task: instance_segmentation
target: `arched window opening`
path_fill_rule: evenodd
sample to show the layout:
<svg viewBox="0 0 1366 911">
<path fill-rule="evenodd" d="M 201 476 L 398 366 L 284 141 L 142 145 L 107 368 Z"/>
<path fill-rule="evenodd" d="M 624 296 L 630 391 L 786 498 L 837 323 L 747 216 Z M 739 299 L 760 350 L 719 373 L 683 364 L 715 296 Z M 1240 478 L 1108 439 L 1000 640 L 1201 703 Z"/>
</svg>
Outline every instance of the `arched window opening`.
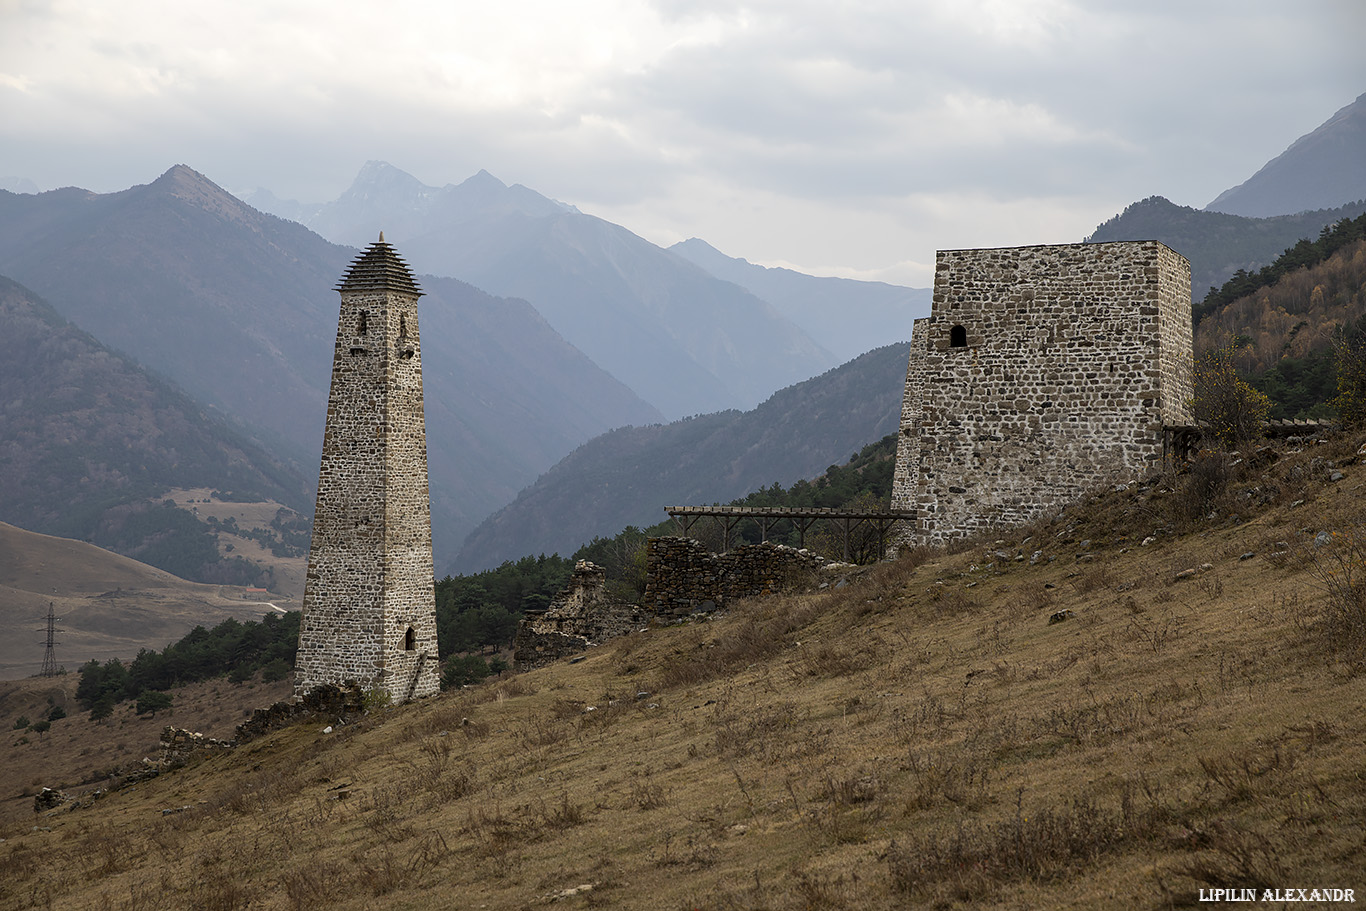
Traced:
<svg viewBox="0 0 1366 911">
<path fill-rule="evenodd" d="M 364 336 L 367 334 L 368 324 L 368 311 L 364 310 L 360 311 L 357 326 L 357 336 Z"/>
<path fill-rule="evenodd" d="M 404 637 L 404 651 L 414 651 L 416 648 L 416 637 L 415 630 L 410 626 L 406 631 Z"/>
<path fill-rule="evenodd" d="M 950 347 L 967 347 L 967 338 L 965 326 L 959 325 L 954 325 L 950 331 Z"/>
</svg>

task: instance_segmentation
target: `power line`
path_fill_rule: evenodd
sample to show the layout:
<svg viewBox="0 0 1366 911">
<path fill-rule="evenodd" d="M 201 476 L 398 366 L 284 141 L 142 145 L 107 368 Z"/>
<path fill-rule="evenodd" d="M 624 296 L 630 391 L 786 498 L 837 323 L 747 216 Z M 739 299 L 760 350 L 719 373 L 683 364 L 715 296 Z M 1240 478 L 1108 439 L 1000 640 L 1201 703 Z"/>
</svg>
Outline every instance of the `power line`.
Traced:
<svg viewBox="0 0 1366 911">
<path fill-rule="evenodd" d="M 57 619 L 54 613 L 54 604 L 50 602 L 47 616 L 46 635 L 46 649 L 42 669 L 39 676 L 48 677 L 57 676 L 59 672 L 55 657 L 55 634 L 57 630 L 55 626 Z"/>
</svg>

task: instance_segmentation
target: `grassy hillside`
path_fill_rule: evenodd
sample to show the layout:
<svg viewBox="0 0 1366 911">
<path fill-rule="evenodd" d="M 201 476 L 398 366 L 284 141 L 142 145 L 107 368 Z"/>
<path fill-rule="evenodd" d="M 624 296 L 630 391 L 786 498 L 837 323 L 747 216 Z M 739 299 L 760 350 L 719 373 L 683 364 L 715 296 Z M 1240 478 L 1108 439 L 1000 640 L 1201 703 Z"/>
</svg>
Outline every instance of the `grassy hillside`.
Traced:
<svg viewBox="0 0 1366 911">
<path fill-rule="evenodd" d="M 79 541 L 37 534 L 0 522 L 0 679 L 12 679 L 39 672 L 43 664 L 47 608 L 51 603 L 59 620 L 55 653 L 58 664 L 73 672 L 87 660 L 132 659 L 142 648 L 159 649 L 200 625 L 211 627 L 228 618 L 257 619 L 275 607 L 297 609 L 297 603 L 287 595 L 249 591 L 239 586 L 193 583 L 156 568 Z M 274 565 L 289 568 L 279 575 L 293 579 L 302 576 L 304 558 L 280 560 Z"/>
<path fill-rule="evenodd" d="M 1195 906 L 1199 888 L 1361 887 L 1366 851 L 1364 627 L 1359 572 L 1365 552 L 1360 437 L 1227 461 L 1201 461 L 1188 473 L 1110 492 L 1032 527 L 952 553 L 919 553 L 847 577 L 848 585 L 819 593 L 754 599 L 711 621 L 645 631 L 590 651 L 586 658 L 366 716 L 325 734 L 322 723 L 301 724 L 79 809 L 25 820 L 0 832 L 0 906 L 21 908 L 509 909 L 535 906 L 687 909 L 1152 908 Z"/>
</svg>

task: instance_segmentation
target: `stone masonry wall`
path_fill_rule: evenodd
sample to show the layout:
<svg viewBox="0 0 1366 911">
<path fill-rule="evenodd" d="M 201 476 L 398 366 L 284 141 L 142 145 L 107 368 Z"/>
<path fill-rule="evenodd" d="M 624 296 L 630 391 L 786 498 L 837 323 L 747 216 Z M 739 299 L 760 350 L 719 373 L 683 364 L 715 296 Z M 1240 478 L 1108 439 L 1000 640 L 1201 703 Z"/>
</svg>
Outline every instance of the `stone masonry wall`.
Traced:
<svg viewBox="0 0 1366 911">
<path fill-rule="evenodd" d="M 521 622 L 514 644 L 514 661 L 519 670 L 539 667 L 612 638 L 626 634 L 647 625 L 649 617 L 640 606 L 611 599 L 606 592 L 606 571 L 589 561 L 578 561 L 566 589 L 557 594 L 543 614 L 529 616 Z"/>
<path fill-rule="evenodd" d="M 646 609 L 661 619 L 680 619 L 694 613 L 721 609 L 731 600 L 790 590 L 810 580 L 827 561 L 807 551 L 769 543 L 742 546 L 727 554 L 712 554 L 697 540 L 669 536 L 649 539 L 647 543 L 647 578 L 644 602 Z"/>
<path fill-rule="evenodd" d="M 1190 268 L 1187 260 L 1156 241 L 948 251 L 938 253 L 931 317 L 916 322 L 904 401 L 892 507 L 918 511 L 914 539 L 933 544 L 994 527 L 1021 523 L 1105 483 L 1142 474 L 1161 458 L 1162 424 L 1188 423 L 1191 388 Z"/>
<path fill-rule="evenodd" d="M 341 302 L 300 633 L 295 686 L 297 696 L 324 684 L 342 685 L 352 680 L 365 689 L 380 688 L 395 701 L 432 694 L 439 689 L 424 413 L 417 306 L 420 293 L 402 262 L 382 240 L 360 255 L 341 284 Z"/>
<path fill-rule="evenodd" d="M 893 509 L 911 509 L 916 499 L 917 470 L 911 466 L 919 466 L 920 454 L 919 450 L 920 436 L 914 429 L 920 427 L 925 379 L 926 357 L 916 355 L 916 351 L 928 351 L 930 326 L 928 317 L 913 321 L 910 345 L 911 349 L 904 389 L 898 444 L 895 457 L 891 503 Z M 903 521 L 898 523 L 890 536 L 893 550 L 914 543 L 916 537 L 914 523 Z"/>
</svg>

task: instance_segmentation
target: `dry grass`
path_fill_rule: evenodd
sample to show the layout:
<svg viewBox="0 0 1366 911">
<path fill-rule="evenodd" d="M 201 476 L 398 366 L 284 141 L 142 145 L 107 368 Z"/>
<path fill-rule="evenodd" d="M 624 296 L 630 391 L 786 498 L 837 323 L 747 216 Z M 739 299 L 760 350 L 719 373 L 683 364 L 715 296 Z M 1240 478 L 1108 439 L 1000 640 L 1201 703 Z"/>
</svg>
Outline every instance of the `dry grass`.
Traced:
<svg viewBox="0 0 1366 911">
<path fill-rule="evenodd" d="M 997 540 L 875 568 L 836 592 L 753 601 L 709 622 L 637 633 L 568 663 L 378 714 L 328 735 L 317 725 L 298 726 L 108 798 L 91 809 L 24 820 L 1 834 L 0 907 L 57 909 L 178 907 L 280 909 L 608 907 L 665 909 L 1156 908 L 1195 906 L 1200 888 L 1362 887 L 1366 858 L 1362 644 L 1349 620 L 1360 602 L 1355 583 L 1334 589 L 1344 567 L 1357 574 L 1366 555 L 1353 548 L 1363 515 L 1354 440 L 1292 452 L 1259 474 L 1237 466 L 1208 512 L 1174 512 L 1188 478 L 1167 478 L 1105 496 Z"/>
</svg>

